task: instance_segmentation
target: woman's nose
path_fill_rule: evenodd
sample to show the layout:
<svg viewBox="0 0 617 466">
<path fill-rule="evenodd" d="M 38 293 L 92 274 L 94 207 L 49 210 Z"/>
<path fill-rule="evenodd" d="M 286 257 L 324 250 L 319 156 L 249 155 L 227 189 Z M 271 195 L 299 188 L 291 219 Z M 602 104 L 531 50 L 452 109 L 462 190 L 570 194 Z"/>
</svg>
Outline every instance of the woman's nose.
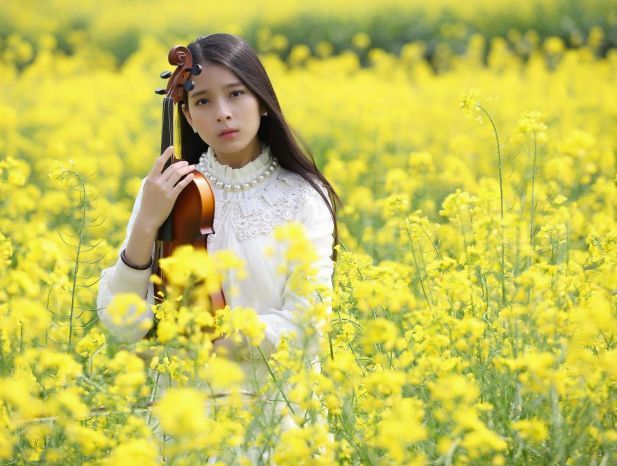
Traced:
<svg viewBox="0 0 617 466">
<path fill-rule="evenodd" d="M 217 120 L 220 121 L 231 118 L 230 112 L 227 107 L 225 103 L 218 105 L 217 112 Z"/>
</svg>

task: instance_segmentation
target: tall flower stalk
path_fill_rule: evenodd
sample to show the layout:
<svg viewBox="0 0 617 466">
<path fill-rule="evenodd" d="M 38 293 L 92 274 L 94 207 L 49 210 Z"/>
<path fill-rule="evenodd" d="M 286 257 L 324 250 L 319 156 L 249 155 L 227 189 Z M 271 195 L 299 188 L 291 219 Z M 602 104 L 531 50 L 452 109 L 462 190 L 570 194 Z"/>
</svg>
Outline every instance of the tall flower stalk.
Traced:
<svg viewBox="0 0 617 466">
<path fill-rule="evenodd" d="M 477 121 L 482 121 L 479 111 L 487 117 L 492 127 L 496 143 L 498 163 L 498 171 L 500 195 L 500 264 L 501 275 L 500 279 L 501 285 L 501 307 L 506 305 L 505 266 L 505 230 L 504 207 L 503 174 L 501 147 L 497 129 L 493 119 L 488 111 L 477 100 L 479 93 L 479 89 L 472 89 L 462 98 L 461 107 L 469 114 L 474 115 Z"/>
<path fill-rule="evenodd" d="M 505 234 L 504 205 L 503 182 L 503 174 L 501 150 L 498 131 L 494 122 L 490 114 L 483 106 L 478 104 L 478 108 L 485 114 L 491 124 L 495 138 L 498 160 L 498 170 L 500 194 L 500 230 L 501 252 L 500 256 L 501 276 L 501 303 L 502 307 L 506 305 L 505 269 Z"/>
<path fill-rule="evenodd" d="M 67 241 L 62 233 L 58 233 L 63 243 L 74 250 L 73 267 L 70 279 L 70 292 L 71 296 L 70 307 L 67 317 L 60 316 L 60 318 L 68 320 L 68 338 L 66 343 L 68 352 L 72 350 L 76 324 L 75 319 L 82 316 L 83 312 L 77 315 L 76 310 L 78 309 L 76 292 L 78 287 L 88 287 L 94 284 L 84 284 L 80 280 L 92 277 L 79 274 L 83 264 L 96 264 L 101 258 L 91 262 L 83 261 L 83 255 L 92 252 L 103 240 L 91 245 L 87 244 L 87 228 L 94 225 L 96 220 L 88 217 L 88 212 L 91 208 L 85 177 L 75 169 L 62 169 L 51 175 L 58 181 L 66 185 L 69 190 L 79 193 L 79 200 L 74 209 L 76 219 L 71 214 L 69 223 L 76 235 L 68 235 L 76 239 L 74 243 Z M 59 315 L 54 312 L 55 317 Z"/>
</svg>

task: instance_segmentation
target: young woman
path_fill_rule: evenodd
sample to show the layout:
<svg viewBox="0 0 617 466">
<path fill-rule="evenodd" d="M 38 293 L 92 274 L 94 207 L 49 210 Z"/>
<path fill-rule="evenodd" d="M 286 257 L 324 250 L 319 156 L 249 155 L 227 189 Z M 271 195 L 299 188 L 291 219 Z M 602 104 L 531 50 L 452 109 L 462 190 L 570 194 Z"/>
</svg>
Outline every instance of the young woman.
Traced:
<svg viewBox="0 0 617 466">
<path fill-rule="evenodd" d="M 277 245 L 272 231 L 276 227 L 290 221 L 301 222 L 318 255 L 316 265 L 318 281 L 331 287 L 336 229 L 335 205 L 338 198 L 332 187 L 316 167 L 312 157 L 301 149 L 286 122 L 270 80 L 254 50 L 242 38 L 227 34 L 214 34 L 197 39 L 188 46 L 194 61 L 202 66 L 203 71 L 192 78 L 196 86 L 186 94 L 180 110 L 182 161 L 173 164 L 163 171 L 164 163 L 172 154 L 173 146 L 164 151 L 141 184 L 128 224 L 126 237 L 115 265 L 102 271 L 97 301 L 100 319 L 114 336 L 125 342 L 136 342 L 148 332 L 141 323 L 154 317 L 150 308 L 137 322 L 116 324 L 105 310 L 113 296 L 121 292 L 135 292 L 153 304 L 153 285 L 149 282 L 150 268 L 157 230 L 169 214 L 179 193 L 191 180 L 194 169 L 201 172 L 211 181 L 216 201 L 214 224 L 215 234 L 208 237 L 208 251 L 230 250 L 245 261 L 247 277 L 240 281 L 230 275 L 223 280 L 223 288 L 229 307 L 244 306 L 254 309 L 265 326 L 265 340 L 260 347 L 267 355 L 276 347 L 284 333 L 294 330 L 299 336 L 303 331 L 296 322 L 303 300 L 294 294 L 288 281 L 291 271 L 283 275 L 275 257 L 265 251 Z M 248 380 L 258 380 L 267 373 L 257 360 L 247 360 L 242 347 L 224 337 L 214 341 L 215 351 L 225 346 L 231 357 L 237 356 Z"/>
</svg>

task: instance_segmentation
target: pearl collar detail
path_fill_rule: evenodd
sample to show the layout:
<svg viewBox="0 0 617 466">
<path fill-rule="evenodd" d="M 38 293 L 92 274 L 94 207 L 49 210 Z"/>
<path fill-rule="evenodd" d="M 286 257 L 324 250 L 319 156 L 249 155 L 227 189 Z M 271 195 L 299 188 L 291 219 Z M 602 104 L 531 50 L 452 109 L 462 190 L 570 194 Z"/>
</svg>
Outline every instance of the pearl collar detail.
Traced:
<svg viewBox="0 0 617 466">
<path fill-rule="evenodd" d="M 197 169 L 216 187 L 227 191 L 235 192 L 246 191 L 260 184 L 272 175 L 278 165 L 277 159 L 271 156 L 268 146 L 262 144 L 262 150 L 258 157 L 244 167 L 237 169 L 233 169 L 220 163 L 211 148 L 202 154 L 197 165 Z M 258 174 L 251 179 L 238 183 L 232 183 L 225 179 L 226 177 L 221 177 L 222 169 L 226 172 L 232 172 L 241 173 L 241 171 Z M 263 165 L 262 169 L 258 171 L 254 165 Z M 268 160 L 271 163 L 267 164 Z"/>
</svg>

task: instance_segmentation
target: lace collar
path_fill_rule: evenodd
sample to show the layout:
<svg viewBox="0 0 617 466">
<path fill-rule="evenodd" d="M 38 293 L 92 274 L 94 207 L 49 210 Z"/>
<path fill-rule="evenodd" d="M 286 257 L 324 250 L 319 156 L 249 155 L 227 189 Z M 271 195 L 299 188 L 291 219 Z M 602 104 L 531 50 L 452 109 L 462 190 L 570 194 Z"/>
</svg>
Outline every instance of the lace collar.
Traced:
<svg viewBox="0 0 617 466">
<path fill-rule="evenodd" d="M 245 183 L 257 177 L 267 170 L 273 159 L 269 146 L 263 142 L 260 142 L 261 146 L 260 154 L 253 160 L 240 168 L 233 168 L 220 162 L 216 159 L 215 154 L 211 146 L 209 146 L 205 156 L 205 160 L 206 168 L 220 180 L 230 184 Z"/>
</svg>

